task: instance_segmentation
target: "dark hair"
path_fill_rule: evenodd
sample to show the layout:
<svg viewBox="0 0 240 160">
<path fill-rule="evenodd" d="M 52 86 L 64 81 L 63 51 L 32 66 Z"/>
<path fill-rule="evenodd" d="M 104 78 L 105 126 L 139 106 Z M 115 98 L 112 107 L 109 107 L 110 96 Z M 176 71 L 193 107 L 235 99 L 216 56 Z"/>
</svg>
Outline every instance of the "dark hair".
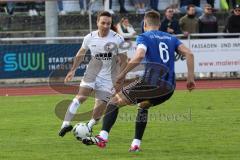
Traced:
<svg viewBox="0 0 240 160">
<path fill-rule="evenodd" d="M 117 32 L 117 28 L 114 23 L 113 21 L 112 21 L 110 29 L 116 32 Z"/>
<path fill-rule="evenodd" d="M 126 17 L 122 17 L 120 21 L 121 23 L 125 20 L 127 19 L 128 21 L 128 18 Z"/>
<path fill-rule="evenodd" d="M 100 17 L 104 16 L 112 18 L 112 15 L 107 11 L 101 11 L 103 12 L 99 12 L 97 16 L 97 21 L 99 21 Z"/>
<path fill-rule="evenodd" d="M 187 11 L 188 10 L 191 8 L 195 8 L 195 5 L 191 4 L 190 3 L 187 7 Z"/>
<path fill-rule="evenodd" d="M 147 25 L 152 26 L 159 26 L 160 24 L 160 15 L 157 11 L 151 10 L 153 11 L 149 11 L 145 13 L 144 20 L 147 24 Z"/>
<path fill-rule="evenodd" d="M 207 4 L 204 5 L 204 8 L 209 7 L 211 7 L 212 9 L 212 5 L 207 3 Z"/>
<path fill-rule="evenodd" d="M 173 9 L 173 7 L 171 6 L 167 7 L 166 7 L 164 11 L 165 12 L 167 12 L 168 9 Z"/>
</svg>

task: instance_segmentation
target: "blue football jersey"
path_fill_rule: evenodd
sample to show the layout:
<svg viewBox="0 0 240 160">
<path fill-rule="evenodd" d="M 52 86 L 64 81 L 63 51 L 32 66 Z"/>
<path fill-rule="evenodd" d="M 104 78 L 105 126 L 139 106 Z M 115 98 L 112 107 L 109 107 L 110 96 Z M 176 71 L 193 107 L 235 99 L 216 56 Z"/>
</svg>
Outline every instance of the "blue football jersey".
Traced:
<svg viewBox="0 0 240 160">
<path fill-rule="evenodd" d="M 181 43 L 177 38 L 167 33 L 156 30 L 152 30 L 154 31 L 149 31 L 141 34 L 138 36 L 136 41 L 137 45 L 142 44 L 147 47 L 147 49 L 144 61 L 145 63 L 145 71 L 144 78 L 148 79 L 148 83 L 152 84 L 156 84 L 159 79 L 164 79 L 162 80 L 166 81 L 175 86 L 175 74 L 174 67 L 175 55 L 175 51 Z"/>
</svg>

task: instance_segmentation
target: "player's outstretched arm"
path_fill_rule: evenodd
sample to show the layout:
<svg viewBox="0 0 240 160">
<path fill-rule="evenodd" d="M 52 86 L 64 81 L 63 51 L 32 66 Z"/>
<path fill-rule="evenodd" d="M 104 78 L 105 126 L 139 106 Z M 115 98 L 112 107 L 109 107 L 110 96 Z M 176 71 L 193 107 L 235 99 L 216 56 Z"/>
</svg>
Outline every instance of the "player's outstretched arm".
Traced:
<svg viewBox="0 0 240 160">
<path fill-rule="evenodd" d="M 191 50 L 187 48 L 184 44 L 181 44 L 180 46 L 179 44 L 178 51 L 180 51 L 180 55 L 181 53 L 185 58 L 186 56 L 186 61 L 188 70 L 187 83 L 187 89 L 190 91 L 194 89 L 195 88 L 194 73 L 194 56 L 191 51 Z"/>
<path fill-rule="evenodd" d="M 122 71 L 120 75 L 123 75 L 124 76 L 133 69 L 137 66 L 138 66 L 145 56 L 145 52 L 146 52 L 145 50 L 141 48 L 137 48 L 136 53 L 135 51 L 135 56 L 129 61 L 127 65 Z"/>
<path fill-rule="evenodd" d="M 145 52 L 146 52 L 145 50 L 141 48 L 137 48 L 136 53 L 135 51 L 135 56 L 128 62 L 126 66 L 120 73 L 117 77 L 116 79 L 116 83 L 115 87 L 117 91 L 118 87 L 119 89 L 121 85 L 124 81 L 126 74 L 136 67 L 137 66 L 138 66 L 145 56 Z"/>
<path fill-rule="evenodd" d="M 118 54 L 118 61 L 120 68 L 119 69 L 119 73 L 118 71 L 119 74 L 124 70 L 128 63 L 128 60 L 127 53 L 121 53 L 123 54 Z M 122 84 L 117 83 L 119 84 L 117 85 L 114 84 L 114 85 L 116 92 L 119 92 L 120 90 L 123 86 L 124 82 L 120 83 Z"/>
<path fill-rule="evenodd" d="M 72 67 L 65 78 L 64 82 L 67 83 L 65 82 L 71 81 L 75 74 L 75 72 L 77 68 L 84 59 L 86 52 L 86 50 L 85 49 L 81 47 L 77 53 L 74 59 L 73 65 Z"/>
<path fill-rule="evenodd" d="M 119 63 L 120 67 L 120 72 L 124 70 L 127 65 L 128 61 L 127 53 L 122 53 L 124 54 L 119 54 L 118 56 L 120 64 Z"/>
</svg>

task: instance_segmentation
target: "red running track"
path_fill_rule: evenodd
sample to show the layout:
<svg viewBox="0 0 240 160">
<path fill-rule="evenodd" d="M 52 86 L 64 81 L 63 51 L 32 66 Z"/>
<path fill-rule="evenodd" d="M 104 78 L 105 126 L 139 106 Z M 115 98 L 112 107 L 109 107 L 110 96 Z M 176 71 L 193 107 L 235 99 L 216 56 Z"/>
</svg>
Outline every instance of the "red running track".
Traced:
<svg viewBox="0 0 240 160">
<path fill-rule="evenodd" d="M 0 96 L 19 96 L 38 95 L 43 95 L 62 94 L 60 93 L 76 94 L 78 89 L 78 86 L 57 86 L 55 87 L 58 91 L 55 90 L 50 87 L 45 85 L 46 86 L 41 86 L 21 87 L 1 87 L 0 90 Z M 240 79 L 236 79 L 232 80 L 202 80 L 196 81 L 196 89 L 215 89 L 234 88 L 240 88 Z M 177 90 L 186 90 L 186 82 L 184 81 L 177 81 Z"/>
</svg>

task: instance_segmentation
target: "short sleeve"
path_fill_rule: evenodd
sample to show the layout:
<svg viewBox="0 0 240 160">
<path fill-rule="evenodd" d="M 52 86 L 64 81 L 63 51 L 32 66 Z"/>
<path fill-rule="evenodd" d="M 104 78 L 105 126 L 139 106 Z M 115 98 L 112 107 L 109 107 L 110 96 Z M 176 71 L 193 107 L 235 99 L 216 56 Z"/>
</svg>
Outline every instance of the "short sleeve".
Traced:
<svg viewBox="0 0 240 160">
<path fill-rule="evenodd" d="M 126 48 L 124 41 L 125 42 L 123 37 L 122 36 L 118 34 L 117 36 L 118 50 L 118 54 L 125 54 L 128 50 L 127 46 Z"/>
<path fill-rule="evenodd" d="M 90 48 L 88 47 L 91 36 L 91 34 L 89 34 L 85 36 L 82 44 L 81 48 L 88 50 Z"/>
<path fill-rule="evenodd" d="M 146 38 L 145 39 L 143 35 L 139 35 L 136 40 L 137 47 L 140 46 L 141 46 L 141 49 L 142 47 L 146 52 L 147 49 L 147 45 L 148 47 L 147 43 Z M 143 48 L 143 47 L 144 47 L 145 48 Z"/>
<path fill-rule="evenodd" d="M 139 35 L 136 40 L 137 45 L 142 44 L 146 46 L 147 48 L 147 44 L 146 37 L 145 39 L 143 35 Z"/>
<path fill-rule="evenodd" d="M 183 44 L 182 43 L 178 38 L 174 37 L 175 44 L 175 48 L 176 50 L 179 46 L 179 45 Z"/>
</svg>

